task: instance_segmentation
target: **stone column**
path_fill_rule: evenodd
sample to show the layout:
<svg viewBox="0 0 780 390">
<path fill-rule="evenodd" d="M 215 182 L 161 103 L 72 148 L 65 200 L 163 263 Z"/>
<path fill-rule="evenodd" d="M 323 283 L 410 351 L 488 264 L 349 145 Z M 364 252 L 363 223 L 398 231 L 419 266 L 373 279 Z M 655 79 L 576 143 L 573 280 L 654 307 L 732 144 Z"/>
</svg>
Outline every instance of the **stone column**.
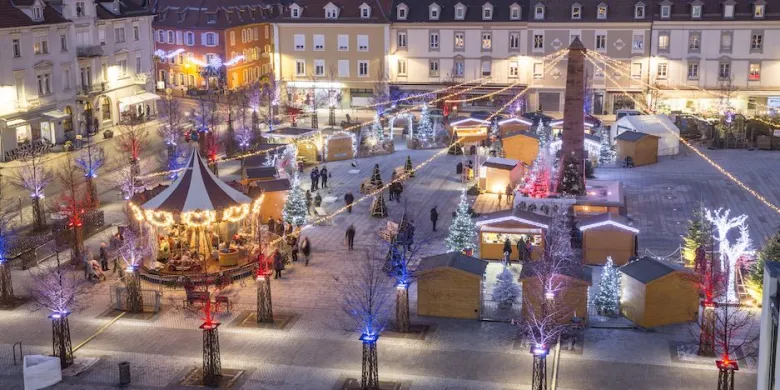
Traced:
<svg viewBox="0 0 780 390">
<path fill-rule="evenodd" d="M 579 38 L 575 38 L 569 47 L 563 121 L 562 144 L 561 158 L 573 155 L 580 164 L 580 172 L 584 178 L 584 124 L 585 82 L 585 56 L 586 50 Z"/>
</svg>

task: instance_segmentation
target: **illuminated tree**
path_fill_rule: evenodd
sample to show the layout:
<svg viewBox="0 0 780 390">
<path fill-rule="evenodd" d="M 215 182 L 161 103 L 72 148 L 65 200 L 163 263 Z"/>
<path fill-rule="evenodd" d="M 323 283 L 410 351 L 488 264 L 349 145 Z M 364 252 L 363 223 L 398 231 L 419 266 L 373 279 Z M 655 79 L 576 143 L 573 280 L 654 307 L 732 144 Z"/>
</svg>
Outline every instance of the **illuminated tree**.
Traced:
<svg viewBox="0 0 780 390">
<path fill-rule="evenodd" d="M 423 103 L 422 110 L 421 109 L 420 119 L 417 124 L 417 127 L 414 132 L 414 138 L 418 139 L 423 146 L 430 144 L 434 138 L 434 132 L 432 119 L 430 116 L 428 108 L 426 103 Z"/>
<path fill-rule="evenodd" d="M 599 291 L 594 300 L 594 304 L 600 314 L 612 317 L 618 316 L 619 312 L 620 294 L 621 290 L 620 283 L 620 276 L 617 267 L 615 267 L 611 256 L 607 256 L 607 260 L 602 272 L 599 287 Z"/>
<path fill-rule="evenodd" d="M 727 277 L 726 303 L 734 303 L 738 302 L 738 295 L 736 289 L 736 283 L 737 261 L 750 249 L 752 242 L 749 236 L 748 228 L 746 224 L 747 216 L 743 215 L 736 217 L 730 217 L 730 210 L 720 208 L 716 210 L 705 209 L 705 213 L 707 220 L 714 224 L 719 248 L 720 262 L 720 271 L 726 273 Z M 732 242 L 728 237 L 729 231 L 735 228 L 739 229 L 739 235 L 736 240 Z"/>
<path fill-rule="evenodd" d="M 158 107 L 161 126 L 158 127 L 158 133 L 166 145 L 167 159 L 167 169 L 171 172 L 168 177 L 171 181 L 178 177 L 178 171 L 182 166 L 182 152 L 178 147 L 180 139 L 184 130 L 185 120 L 180 100 L 169 98 L 167 99 L 162 99 Z"/>
<path fill-rule="evenodd" d="M 10 222 L 13 216 L 5 202 L 5 183 L 1 181 L 3 176 L 0 176 L 0 269 L 0 305 L 11 305 L 15 300 L 13 288 L 12 275 L 9 262 L 9 251 L 10 247 L 9 240 L 13 237 L 15 233 L 11 226 Z"/>
<path fill-rule="evenodd" d="M 77 165 L 83 172 L 86 184 L 86 191 L 89 196 L 89 203 L 85 206 L 90 209 L 95 209 L 99 207 L 99 199 L 95 179 L 98 175 L 98 170 L 104 165 L 105 161 L 104 149 L 100 146 L 93 145 L 88 138 L 87 143 L 87 147 L 81 150 L 74 160 Z"/>
<path fill-rule="evenodd" d="M 411 264 L 417 259 L 417 254 L 422 246 L 419 242 L 412 251 L 409 247 L 396 241 L 389 243 L 387 266 L 390 270 L 389 274 L 395 281 L 396 292 L 395 309 L 395 330 L 402 333 L 410 332 L 411 328 L 408 291 L 410 286 L 416 279 L 416 274 Z"/>
<path fill-rule="evenodd" d="M 499 304 L 499 307 L 511 307 L 521 295 L 521 290 L 517 282 L 515 281 L 516 275 L 512 272 L 508 266 L 504 266 L 502 272 L 497 276 L 497 280 L 491 296 L 491 299 Z"/>
<path fill-rule="evenodd" d="M 381 122 L 378 111 L 374 116 L 371 133 L 380 143 L 384 141 L 384 129 Z"/>
<path fill-rule="evenodd" d="M 461 192 L 460 201 L 454 217 L 451 223 L 445 243 L 449 252 L 470 252 L 475 248 L 476 230 L 476 226 L 471 217 L 470 209 L 470 205 L 466 196 L 465 187 Z"/>
<path fill-rule="evenodd" d="M 136 176 L 140 175 L 140 161 L 142 152 L 149 149 L 150 143 L 148 130 L 138 122 L 131 122 L 122 126 L 121 135 L 118 140 L 117 148 L 126 158 Z"/>
<path fill-rule="evenodd" d="M 693 216 L 688 222 L 688 230 L 686 234 L 683 238 L 683 257 L 688 265 L 694 264 L 697 248 L 701 247 L 703 248 L 707 247 L 712 236 L 712 223 L 706 218 L 704 210 L 705 210 L 703 202 L 700 202 L 693 210 Z"/>
<path fill-rule="evenodd" d="M 126 303 L 127 312 L 136 313 L 143 312 L 143 298 L 141 292 L 141 283 L 139 269 L 144 258 L 150 256 L 152 252 L 141 234 L 137 233 L 129 229 L 123 235 L 124 239 L 119 249 L 119 253 L 126 265 L 126 273 L 124 279 L 127 294 Z"/>
<path fill-rule="evenodd" d="M 776 234 L 769 238 L 766 244 L 758 253 L 757 260 L 752 267 L 747 281 L 750 288 L 756 291 L 758 296 L 762 295 L 765 263 L 775 261 L 776 262 L 780 261 L 780 233 L 774 233 Z"/>
<path fill-rule="evenodd" d="M 282 217 L 285 222 L 298 226 L 305 224 L 307 213 L 307 209 L 304 191 L 300 188 L 299 178 L 296 172 L 293 178 L 292 188 L 288 193 L 282 212 Z"/>
<path fill-rule="evenodd" d="M 58 197 L 55 204 L 54 209 L 67 217 L 68 221 L 68 226 L 73 232 L 73 240 L 71 248 L 71 261 L 78 266 L 82 262 L 84 253 L 83 218 L 85 210 L 91 202 L 89 192 L 85 191 L 84 187 L 80 179 L 81 176 L 79 166 L 72 159 L 66 159 L 66 163 L 55 175 L 62 186 L 63 190 Z"/>
<path fill-rule="evenodd" d="M 615 158 L 615 153 L 612 148 L 609 137 L 609 129 L 606 127 L 602 129 L 600 137 L 599 165 L 603 165 L 608 164 L 613 162 Z"/>
<path fill-rule="evenodd" d="M 34 230 L 39 231 L 45 230 L 46 226 L 46 217 L 43 202 L 45 189 L 52 181 L 54 177 L 51 171 L 45 167 L 43 159 L 44 151 L 38 147 L 34 147 L 21 158 L 23 165 L 16 170 L 12 182 L 13 185 L 23 190 L 29 191 L 32 203 L 33 221 Z"/>
</svg>

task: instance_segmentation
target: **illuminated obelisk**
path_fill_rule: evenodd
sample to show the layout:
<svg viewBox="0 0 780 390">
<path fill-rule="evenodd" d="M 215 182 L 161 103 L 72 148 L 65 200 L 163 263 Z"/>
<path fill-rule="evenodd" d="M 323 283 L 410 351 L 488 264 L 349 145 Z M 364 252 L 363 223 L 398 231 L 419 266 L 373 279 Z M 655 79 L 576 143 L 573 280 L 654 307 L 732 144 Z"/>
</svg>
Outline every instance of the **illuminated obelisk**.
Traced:
<svg viewBox="0 0 780 390">
<path fill-rule="evenodd" d="M 567 70 L 562 137 L 561 158 L 558 185 L 558 191 L 571 195 L 581 195 L 585 193 L 584 178 L 585 174 L 584 165 L 585 154 L 584 147 L 584 129 L 585 77 L 585 57 L 586 49 L 578 37 L 574 38 L 569 48 Z"/>
</svg>

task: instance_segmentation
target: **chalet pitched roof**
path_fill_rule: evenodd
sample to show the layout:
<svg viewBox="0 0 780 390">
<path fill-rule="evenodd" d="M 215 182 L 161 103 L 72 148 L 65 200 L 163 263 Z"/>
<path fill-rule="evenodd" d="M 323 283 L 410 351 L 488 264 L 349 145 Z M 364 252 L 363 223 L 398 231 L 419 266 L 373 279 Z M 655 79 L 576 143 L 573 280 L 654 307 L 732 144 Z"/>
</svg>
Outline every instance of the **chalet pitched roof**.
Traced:
<svg viewBox="0 0 780 390">
<path fill-rule="evenodd" d="M 477 226 L 487 225 L 504 221 L 515 221 L 528 224 L 539 227 L 544 229 L 548 228 L 551 222 L 551 217 L 522 210 L 516 209 L 514 210 L 504 210 L 492 213 L 482 214 L 479 221 L 475 222 Z"/>
<path fill-rule="evenodd" d="M 281 128 L 278 128 L 266 134 L 269 136 L 276 136 L 299 137 L 308 135 L 312 133 L 316 133 L 318 131 L 317 129 L 307 128 L 285 127 Z"/>
<path fill-rule="evenodd" d="M 500 169 L 507 170 L 511 170 L 515 168 L 519 164 L 518 160 L 496 157 L 489 157 L 482 165 L 482 166 Z"/>
<path fill-rule="evenodd" d="M 656 136 L 649 134 L 636 131 L 626 131 L 616 136 L 615 140 L 621 140 L 629 142 L 637 142 L 645 137 L 653 137 L 660 138 Z"/>
<path fill-rule="evenodd" d="M 275 167 L 270 167 L 262 166 L 260 167 L 254 167 L 246 168 L 245 171 L 247 179 L 269 178 L 273 178 L 277 175 L 277 171 Z"/>
<path fill-rule="evenodd" d="M 522 136 L 532 138 L 538 140 L 540 139 L 539 135 L 532 131 L 522 130 L 515 130 L 504 135 L 502 138 L 505 139 L 512 137 L 518 136 Z"/>
<path fill-rule="evenodd" d="M 606 225 L 610 225 L 628 231 L 635 233 L 639 233 L 639 230 L 631 226 L 630 225 L 630 221 L 626 218 L 618 214 L 609 212 L 592 216 L 584 217 L 579 220 L 579 229 L 583 231 L 597 227 Z"/>
<path fill-rule="evenodd" d="M 644 284 L 647 284 L 668 274 L 678 271 L 689 272 L 686 268 L 681 265 L 665 261 L 658 260 L 651 257 L 642 257 L 619 268 L 619 271 Z"/>
<path fill-rule="evenodd" d="M 434 269 L 448 267 L 457 269 L 480 276 L 484 275 L 487 265 L 487 261 L 465 255 L 460 252 L 452 252 L 426 257 L 421 259 L 416 269 L 417 272 L 427 271 Z"/>
<path fill-rule="evenodd" d="M 264 192 L 272 192 L 287 191 L 291 189 L 291 184 L 289 179 L 285 178 L 280 179 L 257 181 L 253 182 L 251 185 L 258 188 Z"/>
<path fill-rule="evenodd" d="M 558 268 L 557 274 L 567 276 L 571 278 L 583 281 L 589 284 L 592 284 L 592 273 L 591 269 L 581 264 L 571 262 L 564 264 Z M 544 267 L 545 263 L 541 261 L 531 261 L 524 264 L 520 273 L 519 278 L 520 280 L 538 276 L 540 273 L 545 271 Z"/>
<path fill-rule="evenodd" d="M 10 0 L 0 0 L 0 28 L 13 28 L 64 23 L 70 23 L 55 8 L 47 4 L 43 9 L 43 20 L 39 21 L 33 21 L 31 17 L 26 14 L 21 8 L 26 8 L 33 5 L 35 1 L 29 0 L 25 0 L 14 2 Z"/>
</svg>

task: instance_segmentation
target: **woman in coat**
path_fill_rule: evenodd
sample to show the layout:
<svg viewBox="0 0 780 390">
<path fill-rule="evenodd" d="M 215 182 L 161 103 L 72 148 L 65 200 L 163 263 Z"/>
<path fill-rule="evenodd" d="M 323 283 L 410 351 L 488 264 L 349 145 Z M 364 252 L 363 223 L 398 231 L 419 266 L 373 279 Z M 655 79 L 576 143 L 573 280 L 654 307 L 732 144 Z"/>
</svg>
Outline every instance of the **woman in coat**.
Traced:
<svg viewBox="0 0 780 390">
<path fill-rule="evenodd" d="M 282 278 L 281 273 L 281 272 L 284 268 L 284 262 L 281 254 L 277 248 L 273 253 L 272 257 L 273 267 L 275 272 L 274 279 Z"/>
<path fill-rule="evenodd" d="M 300 250 L 304 257 L 304 262 L 305 266 L 308 266 L 310 260 L 311 252 L 311 248 L 310 243 L 308 237 L 304 237 L 300 242 L 299 246 Z"/>
</svg>

